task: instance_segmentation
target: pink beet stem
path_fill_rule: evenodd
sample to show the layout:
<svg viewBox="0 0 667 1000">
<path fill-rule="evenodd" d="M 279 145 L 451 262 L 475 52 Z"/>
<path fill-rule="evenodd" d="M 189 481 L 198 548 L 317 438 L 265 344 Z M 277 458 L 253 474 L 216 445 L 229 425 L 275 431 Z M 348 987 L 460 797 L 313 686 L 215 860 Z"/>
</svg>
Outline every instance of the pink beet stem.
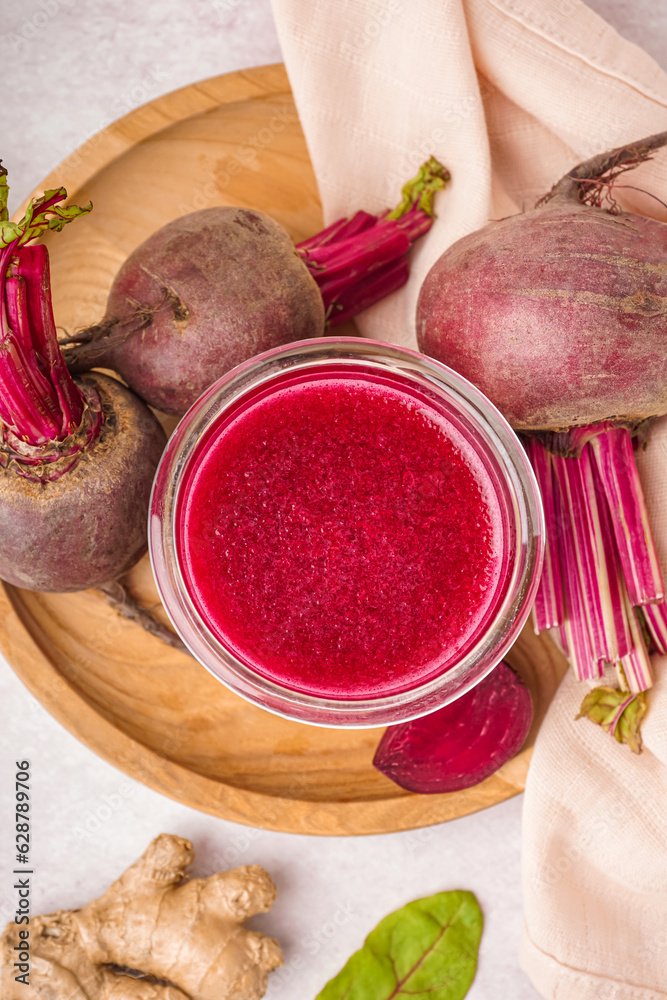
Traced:
<svg viewBox="0 0 667 1000">
<path fill-rule="evenodd" d="M 589 498 L 586 488 L 581 460 L 554 456 L 553 463 L 566 517 L 564 532 L 569 548 L 569 557 L 565 575 L 576 575 L 580 589 L 579 609 L 582 616 L 581 626 L 588 634 L 593 657 L 596 661 L 607 658 L 607 645 L 601 605 L 599 578 L 592 541 L 593 531 L 593 521 Z"/>
<path fill-rule="evenodd" d="M 568 472 L 562 465 L 570 460 L 553 455 L 552 460 L 558 488 L 555 492 L 555 505 L 558 524 L 560 528 L 561 562 L 563 573 L 565 616 L 563 626 L 569 658 L 575 674 L 579 680 L 592 679 L 600 675 L 599 658 L 593 649 L 589 616 L 590 608 L 584 598 L 576 547 L 574 518 Z"/>
<path fill-rule="evenodd" d="M 344 295 L 340 296 L 330 310 L 328 317 L 328 326 L 333 326 L 352 318 L 356 315 L 405 285 L 409 277 L 409 266 L 406 258 L 400 258 L 379 269 L 361 281 L 347 289 Z"/>
<path fill-rule="evenodd" d="M 569 651 L 571 642 L 571 629 L 568 619 L 564 619 L 560 626 L 557 627 L 557 634 L 563 654 L 569 661 L 570 655 Z"/>
<path fill-rule="evenodd" d="M 0 345 L 0 394 L 2 398 L 0 405 L 0 418 L 4 424 L 18 436 L 33 443 L 41 444 L 46 440 L 43 435 L 43 429 L 47 416 L 38 410 L 39 402 L 31 398 L 31 394 L 22 377 L 21 359 L 17 359 L 15 347 Z"/>
<path fill-rule="evenodd" d="M 642 607 L 642 612 L 652 640 L 657 652 L 662 655 L 667 655 L 667 603 L 663 602 L 659 604 L 648 604 Z"/>
<path fill-rule="evenodd" d="M 651 687 L 653 683 L 651 664 L 650 659 L 639 624 L 635 609 L 632 605 L 625 587 L 623 587 L 623 594 L 625 602 L 625 608 L 632 640 L 632 649 L 626 656 L 621 657 L 621 663 L 631 694 L 637 694 Z"/>
<path fill-rule="evenodd" d="M 615 662 L 631 652 L 633 645 L 624 605 L 623 595 L 625 591 L 609 512 L 604 491 L 598 477 L 590 445 L 585 445 L 579 459 L 569 459 L 580 464 L 586 496 L 589 528 L 597 591 L 604 632 L 604 655 L 607 661 Z"/>
<path fill-rule="evenodd" d="M 368 254 L 364 261 L 352 248 L 351 264 L 346 264 L 345 269 L 324 277 L 318 282 L 324 303 L 327 308 L 342 298 L 350 287 L 357 284 L 387 265 L 402 257 L 403 253 L 397 253 L 396 250 L 410 245 L 406 236 L 394 230 L 385 234 L 386 240 L 381 238 L 368 248 Z M 374 227 L 373 234 L 381 227 Z"/>
<path fill-rule="evenodd" d="M 337 220 L 320 233 L 297 244 L 296 248 L 320 289 L 327 314 L 335 322 L 341 322 L 368 307 L 385 295 L 395 290 L 403 284 L 404 269 L 389 269 L 389 265 L 405 255 L 413 243 L 431 227 L 433 220 L 432 203 L 435 192 L 443 188 L 449 179 L 449 174 L 433 157 L 420 167 L 418 175 L 404 186 L 402 202 L 394 209 L 376 217 L 360 211 L 350 218 Z M 378 280 L 367 286 L 362 284 L 382 268 L 386 280 Z M 353 285 L 357 290 L 348 295 Z"/>
<path fill-rule="evenodd" d="M 396 223 L 381 222 L 375 226 L 351 238 L 321 247 L 309 252 L 305 262 L 322 288 L 329 276 L 345 271 L 357 278 L 363 277 L 369 268 L 375 268 L 405 254 L 410 246 L 409 238 Z"/>
<path fill-rule="evenodd" d="M 45 248 L 36 255 L 31 248 L 13 246 L 9 248 L 12 252 L 0 254 L 0 299 L 2 306 L 0 325 L 0 394 L 2 398 L 0 417 L 5 425 L 19 438 L 29 444 L 36 446 L 65 439 L 80 423 L 84 409 L 83 397 L 62 362 L 58 365 L 57 356 L 61 354 L 49 304 L 40 300 L 49 295 L 48 264 Z M 7 277 L 7 268 L 11 259 L 12 276 Z M 45 326 L 45 318 L 51 318 L 51 327 Z"/>
<path fill-rule="evenodd" d="M 309 250 L 348 238 L 377 224 L 378 218 L 360 209 L 353 216 L 339 219 L 323 230 L 296 245 L 299 250 Z"/>
<path fill-rule="evenodd" d="M 45 412 L 57 422 L 59 412 L 57 396 L 49 377 L 48 367 L 44 363 L 42 358 L 34 351 L 31 318 L 29 306 L 28 283 L 23 277 L 17 274 L 15 278 L 10 278 L 7 283 L 7 298 L 8 304 L 16 291 L 16 339 L 13 345 L 21 359 L 22 377 L 31 388 L 33 397 L 36 401 L 40 412 Z"/>
<path fill-rule="evenodd" d="M 563 581 L 565 619 L 559 625 L 561 640 L 579 680 L 603 676 L 605 663 L 615 663 L 633 696 L 647 689 L 653 682 L 649 656 L 624 573 L 629 566 L 645 597 L 650 582 L 654 594 L 662 584 L 634 459 L 629 431 L 606 423 L 581 429 L 578 441 L 582 453 L 577 457 L 551 456 L 554 483 L 553 500 L 544 502 L 547 524 L 556 524 L 560 531 L 547 537 L 560 552 Z M 646 605 L 643 612 L 657 648 L 667 651 L 667 602 Z M 544 496 L 548 496 L 548 465 L 539 442 L 531 439 L 528 451 Z M 555 602 L 550 583 L 545 584 L 545 605 L 536 607 L 535 621 L 547 621 L 546 601 Z M 638 537 L 640 544 L 630 551 Z"/>
<path fill-rule="evenodd" d="M 606 566 L 606 580 L 602 589 L 606 617 L 612 637 L 609 660 L 613 662 L 631 652 L 633 640 L 627 616 L 625 599 L 626 589 L 624 582 L 609 509 L 604 489 L 599 477 L 592 450 L 588 445 L 586 450 L 589 458 L 588 466 L 594 483 L 599 521 L 599 534 L 593 540 L 599 553 L 602 549 Z"/>
<path fill-rule="evenodd" d="M 536 438 L 530 438 L 527 443 L 527 451 L 540 488 L 544 508 L 547 531 L 543 569 L 533 609 L 533 620 L 536 633 L 562 624 L 564 617 L 563 588 L 558 541 L 558 528 L 555 510 L 553 473 L 551 455 Z"/>
<path fill-rule="evenodd" d="M 0 346 L 0 381 L 3 421 L 16 435 L 32 444 L 42 444 L 53 439 L 59 428 L 57 417 L 57 401 L 52 387 L 41 371 L 32 354 L 29 322 L 26 307 L 25 281 L 20 278 L 8 278 L 5 283 L 4 291 L 7 321 Z"/>
<path fill-rule="evenodd" d="M 22 249 L 16 269 L 17 275 L 26 277 L 27 306 L 35 352 L 46 367 L 57 396 L 62 421 L 60 432 L 66 437 L 80 425 L 83 413 L 83 398 L 70 375 L 58 343 L 56 326 L 52 306 L 48 252 L 44 244 L 26 246 Z"/>
<path fill-rule="evenodd" d="M 310 237 L 295 245 L 299 251 L 308 251 L 335 241 L 339 233 L 345 229 L 351 222 L 353 217 L 344 217 L 335 221 L 330 225 L 324 229 Z"/>
<path fill-rule="evenodd" d="M 396 224 L 408 235 L 411 243 L 415 242 L 417 239 L 429 231 L 433 223 L 433 218 L 429 216 L 419 208 L 415 206 L 407 213 L 396 220 Z"/>
<path fill-rule="evenodd" d="M 596 464 L 609 506 L 614 533 L 630 601 L 634 606 L 663 601 L 665 590 L 634 457 L 630 432 L 622 427 L 613 427 L 596 436 L 591 442 Z"/>
</svg>

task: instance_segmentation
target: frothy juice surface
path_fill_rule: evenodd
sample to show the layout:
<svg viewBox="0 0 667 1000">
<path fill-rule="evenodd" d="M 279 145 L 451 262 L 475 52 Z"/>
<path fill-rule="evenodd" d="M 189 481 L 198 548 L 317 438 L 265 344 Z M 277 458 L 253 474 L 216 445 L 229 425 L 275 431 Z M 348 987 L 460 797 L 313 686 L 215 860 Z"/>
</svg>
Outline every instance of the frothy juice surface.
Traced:
<svg viewBox="0 0 667 1000">
<path fill-rule="evenodd" d="M 441 672 L 471 642 L 499 587 L 498 505 L 485 469 L 449 421 L 434 407 L 398 387 L 358 377 L 322 377 L 279 388 L 210 431 L 179 498 L 179 560 L 186 588 L 204 621 L 222 643 L 259 674 L 300 692 L 342 699 L 378 697 L 408 689 Z"/>
</svg>

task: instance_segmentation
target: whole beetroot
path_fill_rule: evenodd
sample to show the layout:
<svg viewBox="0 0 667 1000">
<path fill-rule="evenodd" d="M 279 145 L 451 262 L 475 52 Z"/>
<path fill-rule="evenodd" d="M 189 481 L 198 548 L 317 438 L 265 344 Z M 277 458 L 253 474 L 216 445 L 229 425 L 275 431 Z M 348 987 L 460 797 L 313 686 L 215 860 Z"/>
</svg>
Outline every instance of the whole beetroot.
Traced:
<svg viewBox="0 0 667 1000">
<path fill-rule="evenodd" d="M 585 425 L 615 417 L 635 423 L 667 410 L 667 225 L 631 213 L 605 211 L 599 206 L 601 185 L 611 183 L 619 170 L 638 162 L 666 140 L 663 134 L 589 160 L 566 175 L 536 209 L 490 224 L 453 244 L 436 262 L 422 286 L 417 309 L 417 333 L 420 350 L 444 362 L 478 385 L 517 430 L 550 430 Z"/>
<path fill-rule="evenodd" d="M 65 339 L 67 364 L 74 373 L 101 366 L 116 370 L 141 398 L 162 411 L 181 416 L 215 380 L 251 356 L 294 341 L 322 336 L 326 327 L 347 320 L 402 286 L 408 279 L 407 250 L 432 226 L 434 193 L 444 187 L 450 175 L 438 161 L 431 157 L 404 187 L 402 202 L 392 211 L 376 216 L 363 211 L 339 220 L 295 246 L 287 232 L 267 215 L 243 208 L 217 207 L 189 214 L 170 223 L 149 237 L 124 263 L 111 288 L 105 318 L 99 324 Z"/>
<path fill-rule="evenodd" d="M 641 748 L 639 725 L 645 709 L 644 691 L 653 683 L 648 647 L 667 655 L 667 608 L 664 585 L 633 454 L 633 442 L 644 439 L 648 420 L 667 411 L 667 224 L 619 210 L 613 194 L 620 177 L 667 143 L 667 131 L 592 158 L 573 169 L 530 211 L 489 225 L 452 245 L 427 274 L 416 309 L 419 349 L 452 366 L 486 393 L 516 429 L 527 435 L 527 449 L 542 492 L 548 534 L 544 568 L 534 607 L 535 631 L 554 627 L 579 679 L 602 678 L 607 664 L 615 664 L 620 689 L 602 687 L 584 701 L 581 712 L 638 752 Z"/>
<path fill-rule="evenodd" d="M 217 377 L 251 356 L 292 341 L 321 336 L 324 331 L 324 304 L 315 282 L 284 228 L 262 213 L 241 208 L 214 207 L 180 217 L 153 234 L 130 255 L 115 278 L 107 304 L 107 311 L 92 344 L 66 352 L 71 371 L 99 367 L 114 369 L 147 403 L 167 413 L 181 415 Z"/>
<path fill-rule="evenodd" d="M 29 205 L 26 215 L 18 224 L 7 221 L 5 173 L 0 166 L 0 578 L 16 585 L 34 590 L 69 591 L 105 585 L 130 568 L 147 549 L 147 515 L 152 481 L 166 438 L 154 415 L 132 392 L 108 376 L 94 373 L 74 382 L 59 350 L 51 303 L 47 247 L 27 244 L 46 229 L 57 229 L 87 210 L 61 204 L 67 195 L 63 188 L 51 191 Z"/>
</svg>

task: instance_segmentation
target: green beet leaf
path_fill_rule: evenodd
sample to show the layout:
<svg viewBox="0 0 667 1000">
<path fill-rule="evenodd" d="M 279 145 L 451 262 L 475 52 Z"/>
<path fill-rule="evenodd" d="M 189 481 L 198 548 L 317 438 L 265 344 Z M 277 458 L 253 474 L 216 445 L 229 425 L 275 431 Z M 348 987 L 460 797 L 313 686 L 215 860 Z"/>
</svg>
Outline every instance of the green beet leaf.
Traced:
<svg viewBox="0 0 667 1000">
<path fill-rule="evenodd" d="M 7 205 L 9 190 L 7 179 L 7 172 L 6 168 L 2 166 L 2 162 L 0 159 L 0 223 L 8 221 L 8 214 Z"/>
<path fill-rule="evenodd" d="M 72 205 L 64 206 L 57 204 L 68 196 L 64 187 L 47 191 L 39 198 L 30 200 L 24 216 L 18 223 L 8 222 L 7 205 L 8 187 L 6 177 L 7 172 L 0 162 L 0 248 L 7 247 L 13 244 L 17 247 L 22 246 L 49 230 L 59 232 L 69 222 L 91 211 L 92 203 L 83 207 Z"/>
<path fill-rule="evenodd" d="M 415 1000 L 463 1000 L 475 976 L 478 949 L 483 927 L 483 917 L 474 893 L 457 890 L 438 894 L 412 902 L 385 917 L 368 936 L 362 948 L 352 955 L 342 970 L 320 992 L 315 1000 L 392 1000 L 409 997 Z"/>
<path fill-rule="evenodd" d="M 606 686 L 601 686 L 591 690 L 584 698 L 577 718 L 587 718 L 615 737 L 619 742 L 627 744 L 633 752 L 640 753 L 643 747 L 640 726 L 647 709 L 646 698 L 643 692 L 636 695 Z"/>
</svg>

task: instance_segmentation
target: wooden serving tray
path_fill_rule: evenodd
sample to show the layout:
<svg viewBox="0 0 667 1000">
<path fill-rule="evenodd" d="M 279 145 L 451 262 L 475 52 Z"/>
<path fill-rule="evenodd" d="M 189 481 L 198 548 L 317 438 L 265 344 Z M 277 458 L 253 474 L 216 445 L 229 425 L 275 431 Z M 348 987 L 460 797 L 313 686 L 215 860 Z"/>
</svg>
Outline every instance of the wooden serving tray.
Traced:
<svg viewBox="0 0 667 1000">
<path fill-rule="evenodd" d="M 403 791 L 372 768 L 371 760 L 382 730 L 338 731 L 285 721 L 255 708 L 228 691 L 193 660 L 116 615 L 96 591 L 71 595 L 31 593 L 5 585 L 0 591 L 0 646 L 16 673 L 52 715 L 89 748 L 136 779 L 182 803 L 236 822 L 282 831 L 328 835 L 381 833 L 430 825 L 479 810 L 522 791 L 534 735 L 567 665 L 551 642 L 526 629 L 507 658 L 529 684 L 538 711 L 526 748 L 512 761 L 475 788 L 454 794 L 422 796 Z M 36 193 L 65 184 L 74 203 L 94 202 L 94 211 L 46 242 L 50 252 L 57 324 L 69 332 L 100 319 L 113 277 L 128 254 L 153 231 L 181 214 L 213 205 L 242 205 L 268 212 L 298 241 L 322 226 L 317 188 L 283 66 L 270 66 L 221 76 L 183 89 L 147 104 L 92 138 L 44 181 Z M 144 604 L 160 609 L 147 557 L 128 576 L 129 587 Z"/>
</svg>

